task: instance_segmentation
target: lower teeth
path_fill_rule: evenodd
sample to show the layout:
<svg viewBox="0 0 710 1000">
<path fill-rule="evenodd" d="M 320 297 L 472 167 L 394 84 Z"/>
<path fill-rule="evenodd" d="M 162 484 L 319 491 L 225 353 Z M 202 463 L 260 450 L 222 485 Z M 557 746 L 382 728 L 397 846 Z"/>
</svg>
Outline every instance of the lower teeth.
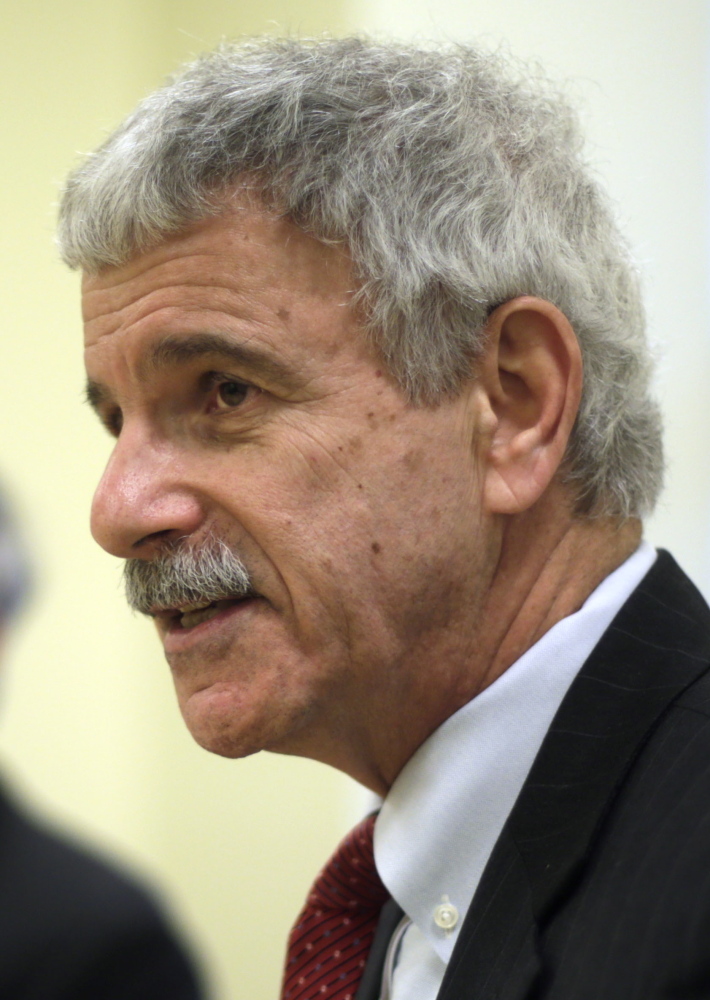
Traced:
<svg viewBox="0 0 710 1000">
<path fill-rule="evenodd" d="M 213 606 L 193 612 L 189 612 L 182 615 L 180 620 L 182 629 L 188 629 L 193 627 L 216 616 L 221 609 L 214 605 Z"/>
</svg>

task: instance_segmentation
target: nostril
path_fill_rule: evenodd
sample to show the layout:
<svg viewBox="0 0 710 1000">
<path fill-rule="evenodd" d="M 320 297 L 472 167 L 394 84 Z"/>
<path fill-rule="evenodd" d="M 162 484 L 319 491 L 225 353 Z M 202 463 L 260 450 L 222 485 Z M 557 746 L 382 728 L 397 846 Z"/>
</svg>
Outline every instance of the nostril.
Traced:
<svg viewBox="0 0 710 1000">
<path fill-rule="evenodd" d="M 148 545 L 152 545 L 164 543 L 167 541 L 174 541 L 180 537 L 184 537 L 184 532 L 177 532 L 173 529 L 164 529 L 149 533 L 144 536 L 133 543 L 133 548 L 138 549 L 143 548 Z"/>
</svg>

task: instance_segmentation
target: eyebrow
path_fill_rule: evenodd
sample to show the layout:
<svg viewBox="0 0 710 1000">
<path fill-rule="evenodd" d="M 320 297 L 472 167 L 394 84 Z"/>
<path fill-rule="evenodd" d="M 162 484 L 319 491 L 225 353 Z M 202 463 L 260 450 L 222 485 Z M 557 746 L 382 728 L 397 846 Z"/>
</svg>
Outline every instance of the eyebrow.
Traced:
<svg viewBox="0 0 710 1000">
<path fill-rule="evenodd" d="M 261 348 L 248 343 L 235 341 L 231 335 L 216 333 L 197 333 L 183 336 L 167 335 L 155 345 L 139 367 L 138 376 L 141 381 L 149 381 L 151 376 L 166 368 L 179 366 L 208 356 L 212 356 L 239 366 L 270 381 L 278 381 L 295 387 L 299 383 L 290 367 Z"/>
<path fill-rule="evenodd" d="M 304 381 L 298 378 L 291 367 L 264 350 L 251 344 L 235 341 L 232 336 L 206 332 L 182 336 L 167 335 L 155 344 L 147 356 L 140 362 L 137 373 L 139 381 L 144 384 L 161 371 L 173 367 L 178 367 L 206 357 L 210 357 L 238 366 L 247 374 L 262 378 L 271 383 L 277 382 L 287 389 L 293 391 L 303 387 Z M 89 378 L 86 384 L 85 399 L 95 411 L 110 400 L 111 392 L 99 382 Z"/>
</svg>

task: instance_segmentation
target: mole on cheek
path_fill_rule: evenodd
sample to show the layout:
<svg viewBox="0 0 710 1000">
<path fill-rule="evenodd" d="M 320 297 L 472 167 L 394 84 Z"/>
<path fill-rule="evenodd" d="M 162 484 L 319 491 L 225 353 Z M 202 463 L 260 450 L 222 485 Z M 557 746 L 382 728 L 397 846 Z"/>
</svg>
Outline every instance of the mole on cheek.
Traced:
<svg viewBox="0 0 710 1000">
<path fill-rule="evenodd" d="M 371 550 L 372 548 L 373 553 L 378 554 L 381 552 L 381 546 L 377 541 L 373 541 L 371 545 Z"/>
<path fill-rule="evenodd" d="M 277 312 L 278 318 L 285 322 L 290 318 L 290 311 L 284 308 L 279 308 Z"/>
</svg>

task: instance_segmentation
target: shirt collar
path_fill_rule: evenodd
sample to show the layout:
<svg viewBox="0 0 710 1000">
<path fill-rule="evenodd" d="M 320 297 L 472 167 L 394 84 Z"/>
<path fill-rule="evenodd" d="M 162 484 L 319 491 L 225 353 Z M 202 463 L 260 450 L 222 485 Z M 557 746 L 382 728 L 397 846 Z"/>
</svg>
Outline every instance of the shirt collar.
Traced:
<svg viewBox="0 0 710 1000">
<path fill-rule="evenodd" d="M 459 930 L 489 856 L 518 795 L 544 737 L 568 687 L 626 599 L 650 569 L 657 555 L 646 542 L 593 592 L 579 611 L 561 620 L 483 692 L 445 721 L 418 749 L 397 777 L 383 804 L 375 828 L 375 858 L 379 874 L 393 898 L 417 926 L 443 961 L 449 961 Z M 460 914 L 455 926 L 448 930 L 437 925 L 435 918 L 445 896 Z"/>
</svg>

